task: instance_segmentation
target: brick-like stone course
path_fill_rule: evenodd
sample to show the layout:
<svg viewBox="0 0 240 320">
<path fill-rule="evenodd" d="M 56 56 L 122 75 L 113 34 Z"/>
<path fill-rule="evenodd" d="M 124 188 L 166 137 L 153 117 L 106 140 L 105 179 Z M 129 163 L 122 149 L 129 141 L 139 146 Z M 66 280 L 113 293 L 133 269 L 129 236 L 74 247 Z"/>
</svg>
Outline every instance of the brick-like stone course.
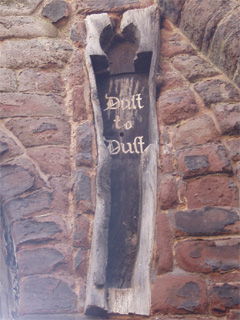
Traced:
<svg viewBox="0 0 240 320">
<path fill-rule="evenodd" d="M 0 129 L 0 160 L 3 161 L 18 156 L 23 153 L 23 151 L 9 135 L 9 134 L 4 131 Z"/>
<path fill-rule="evenodd" d="M 45 174 L 50 174 L 58 176 L 64 175 L 66 176 L 70 175 L 70 157 L 68 148 L 66 148 L 55 146 L 40 146 L 42 147 L 37 147 L 29 148 L 27 152 L 29 156 L 37 162 L 41 169 Z"/>
<path fill-rule="evenodd" d="M 13 92 L 17 91 L 17 79 L 16 72 L 12 70 L 3 68 L 1 69 L 0 70 L 0 92 Z"/>
<path fill-rule="evenodd" d="M 78 276 L 82 277 L 86 277 L 87 275 L 88 260 L 87 251 L 83 248 L 79 248 L 81 249 L 78 249 L 77 255 L 76 255 L 74 263 L 74 267 Z"/>
<path fill-rule="evenodd" d="M 215 241 L 207 240 L 199 241 L 188 241 L 180 242 L 176 247 L 176 256 L 177 264 L 183 269 L 187 271 L 203 273 L 232 271 L 236 270 L 240 268 L 239 263 L 239 251 L 240 243 L 235 240 L 223 240 Z"/>
<path fill-rule="evenodd" d="M 90 200 L 91 198 L 91 181 L 89 175 L 88 175 L 86 170 L 82 169 L 78 169 L 77 171 L 76 169 L 74 180 L 74 191 L 75 197 L 77 204 L 79 201 Z"/>
<path fill-rule="evenodd" d="M 20 156 L 8 161 L 9 164 L 14 165 L 20 166 L 29 172 L 29 173 L 34 179 L 33 184 L 31 188 L 31 191 L 37 190 L 39 189 L 47 186 L 40 172 L 39 173 L 37 169 L 36 171 L 36 167 L 35 163 L 24 154 Z"/>
<path fill-rule="evenodd" d="M 69 177 L 62 175 L 56 177 L 54 176 L 53 176 L 49 179 L 50 185 L 53 191 L 53 197 L 52 206 L 55 212 L 66 214 L 68 212 L 69 202 L 69 195 L 71 187 L 71 183 Z"/>
<path fill-rule="evenodd" d="M 204 206 L 226 206 L 239 207 L 239 197 L 238 195 L 239 191 L 235 182 L 232 178 L 224 175 L 208 175 L 208 176 L 190 180 L 186 184 L 186 196 L 188 203 L 188 209 L 200 208 Z"/>
<path fill-rule="evenodd" d="M 27 69 L 22 71 L 19 75 L 19 80 L 18 78 L 19 86 L 19 92 L 33 93 L 37 92 L 42 93 L 59 93 L 63 92 L 65 88 L 64 83 L 64 82 L 60 73 L 56 72 L 50 72 L 36 71 L 33 69 Z"/>
<path fill-rule="evenodd" d="M 161 177 L 161 180 L 159 192 L 159 200 L 161 209 L 165 210 L 167 209 L 174 208 L 176 207 L 178 203 L 177 188 L 175 179 L 170 175 L 166 175 Z"/>
<path fill-rule="evenodd" d="M 33 186 L 34 178 L 29 172 L 22 167 L 21 166 L 13 165 L 6 165 L 8 164 L 0 166 L 1 187 L 0 192 L 0 196 L 2 200 L 8 199 L 20 194 L 21 194 L 28 190 Z"/>
<path fill-rule="evenodd" d="M 225 283 L 226 284 L 220 285 L 214 285 L 210 293 L 211 301 L 210 301 L 212 313 L 217 316 L 221 316 L 228 313 L 227 312 L 231 309 L 230 308 L 238 309 L 240 304 L 239 293 L 239 285 L 233 285 Z"/>
<path fill-rule="evenodd" d="M 57 279 L 53 277 L 46 277 L 32 276 L 25 279 L 21 282 L 20 288 L 21 292 L 20 301 L 20 314 L 49 313 L 57 313 L 61 314 L 65 313 L 74 312 L 74 314 L 77 310 L 77 299 L 76 295 L 72 290 L 67 283 L 61 280 Z"/>
<path fill-rule="evenodd" d="M 184 123 L 177 128 L 175 130 L 173 138 L 173 144 L 176 149 L 180 149 L 187 148 L 198 145 L 202 145 L 210 142 L 214 142 L 219 141 L 219 134 L 216 128 L 212 119 L 207 115 L 202 115 L 194 119 L 189 120 Z"/>
<path fill-rule="evenodd" d="M 239 102 L 240 98 L 240 94 L 238 90 L 230 83 L 219 79 L 213 79 L 209 80 L 205 80 L 198 83 L 194 86 L 195 89 L 199 94 L 203 100 L 206 106 L 208 107 L 212 104 L 218 103 L 221 102 Z"/>
<path fill-rule="evenodd" d="M 56 28 L 52 25 L 45 21 L 45 20 L 38 17 L 27 17 L 29 16 L 22 17 L 18 17 L 13 16 L 9 17 L 0 17 L 0 40 L 14 38 L 29 38 L 46 37 L 53 38 L 57 36 L 58 32 Z"/>
<path fill-rule="evenodd" d="M 114 11 L 112 12 L 119 11 L 125 11 L 130 9 L 137 8 L 147 7 L 153 4 L 154 4 L 153 0 L 99 0 L 97 3 L 93 0 L 88 0 L 84 1 L 78 0 L 76 6 L 79 13 L 93 13 L 97 12 Z"/>
<path fill-rule="evenodd" d="M 85 86 L 78 86 L 74 88 L 72 94 L 72 102 L 73 116 L 73 120 L 76 121 L 80 121 L 87 120 L 86 100 L 85 98 L 84 87 Z"/>
<path fill-rule="evenodd" d="M 236 70 L 240 65 L 239 58 L 239 43 L 240 39 L 239 34 L 240 29 L 239 22 L 240 11 L 238 6 L 235 11 L 234 9 L 231 14 L 223 20 L 222 20 L 217 29 L 212 40 L 212 44 L 211 44 L 214 49 L 211 50 L 209 55 L 210 59 L 226 73 L 227 73 L 230 78 L 232 78 Z M 222 40 L 224 35 L 225 41 Z"/>
<path fill-rule="evenodd" d="M 69 12 L 68 3 L 65 1 L 54 0 L 49 3 L 43 8 L 42 13 L 43 16 L 48 18 L 51 22 L 55 23 L 64 18 L 69 16 Z"/>
<path fill-rule="evenodd" d="M 82 123 L 77 129 L 76 144 L 77 142 L 76 149 L 76 153 L 77 151 L 76 158 L 76 165 L 79 166 L 90 166 L 93 164 L 92 149 L 92 130 L 91 123 L 89 121 Z"/>
<path fill-rule="evenodd" d="M 240 143 L 238 137 L 235 139 L 228 139 L 226 142 L 226 146 L 230 155 L 230 157 L 233 162 L 240 161 Z"/>
<path fill-rule="evenodd" d="M 20 269 L 20 276 L 24 276 L 40 274 L 48 274 L 53 272 L 59 264 L 62 264 L 64 260 L 63 254 L 57 250 L 52 248 L 41 248 L 33 250 L 22 250 L 17 253 L 18 264 Z"/>
<path fill-rule="evenodd" d="M 157 216 L 156 227 L 156 235 L 157 241 L 156 239 L 157 247 L 157 256 L 158 260 L 157 271 L 158 275 L 171 271 L 173 267 L 173 255 L 172 251 L 173 247 L 172 235 L 170 225 L 169 217 L 167 214 L 163 213 L 159 213 Z"/>
<path fill-rule="evenodd" d="M 191 82 L 201 78 L 204 78 L 214 76 L 218 74 L 219 72 L 214 68 L 205 60 L 204 60 L 198 56 L 186 55 L 181 55 L 183 56 L 178 56 L 173 59 L 173 63 L 174 67 L 178 70 Z"/>
<path fill-rule="evenodd" d="M 188 43 L 177 34 L 173 32 L 162 32 L 162 42 L 160 48 L 160 55 L 166 58 L 171 58 L 179 54 L 195 54 L 196 50 Z"/>
<path fill-rule="evenodd" d="M 212 173 L 232 173 L 232 168 L 230 160 L 228 156 L 227 148 L 221 144 L 206 144 L 202 146 L 194 147 L 180 151 L 176 153 L 176 157 L 178 161 L 178 169 L 180 174 L 183 178 L 187 178 L 200 175 L 204 175 Z"/>
<path fill-rule="evenodd" d="M 61 97 L 56 95 L 41 95 L 35 94 L 13 93 L 0 93 L 0 118 L 19 117 L 24 117 L 28 116 L 37 117 L 47 117 L 51 116 L 59 118 L 64 118 L 63 101 Z"/>
<path fill-rule="evenodd" d="M 30 67 L 48 68 L 50 67 L 63 68 L 66 63 L 69 62 L 71 55 L 72 51 L 72 47 L 66 42 L 60 40 L 40 39 L 33 39 L 26 41 L 22 40 L 14 41 L 5 41 L 2 46 L 2 52 L 0 60 L 0 67 L 16 69 Z"/>
<path fill-rule="evenodd" d="M 205 314 L 207 311 L 208 300 L 207 302 L 206 286 L 205 281 L 201 278 L 197 276 L 176 275 L 172 274 L 168 274 L 159 278 L 155 281 L 154 286 L 152 292 L 152 310 L 154 313 L 158 312 L 162 314 L 185 314 L 189 313 L 194 314 Z"/>
<path fill-rule="evenodd" d="M 80 47 L 80 48 L 86 45 L 86 29 L 85 22 L 83 21 L 78 21 L 72 25 L 71 30 L 70 37 L 73 42 L 78 46 L 76 47 Z"/>
<path fill-rule="evenodd" d="M 175 234 L 178 236 L 187 235 L 191 235 L 196 236 L 203 235 L 207 236 L 223 234 L 227 233 L 234 233 L 238 234 L 240 231 L 240 225 L 239 221 L 240 219 L 239 212 L 231 208 L 207 207 L 203 207 L 205 208 L 194 210 L 182 211 L 178 211 L 175 215 L 175 228 L 176 226 Z"/>
<path fill-rule="evenodd" d="M 90 223 L 89 219 L 85 216 L 83 215 L 81 215 L 77 217 L 75 223 L 73 242 L 73 246 L 79 248 L 83 248 L 87 250 L 90 249 Z"/>
<path fill-rule="evenodd" d="M 236 103 L 238 104 L 219 104 L 214 106 L 213 109 L 215 115 L 218 121 L 220 129 L 222 134 L 235 135 L 239 135 L 240 133 L 240 103 Z"/>
<path fill-rule="evenodd" d="M 59 119 L 48 117 L 46 118 L 45 117 L 41 118 L 13 119 L 6 123 L 6 127 L 14 133 L 14 134 L 21 142 L 25 147 L 31 147 L 45 145 L 60 145 L 69 146 L 70 142 L 70 126 L 68 122 Z"/>
<path fill-rule="evenodd" d="M 28 15 L 32 13 L 42 1 L 43 0 L 31 0 L 33 1 L 25 0 L 18 1 L 12 0 L 3 0 L 0 5 L 0 16 L 4 16 L 23 15 Z"/>
<path fill-rule="evenodd" d="M 158 102 L 159 113 L 163 122 L 168 125 L 177 123 L 182 120 L 188 119 L 192 117 L 197 113 L 198 109 L 197 103 L 196 103 L 193 92 L 191 90 L 183 89 L 179 89 L 181 90 L 169 91 L 162 94 L 159 99 Z"/>
<path fill-rule="evenodd" d="M 20 197 L 10 200 L 3 205 L 3 210 L 9 219 L 11 221 L 15 221 L 23 218 L 35 213 L 38 213 L 45 209 L 49 209 L 52 199 L 52 194 L 49 192 L 43 190 L 39 190 L 24 197 Z"/>
<path fill-rule="evenodd" d="M 239 48 L 239 3 L 235 0 L 230 0 L 226 2 L 225 0 L 218 0 L 213 3 L 207 0 L 203 0 L 200 2 L 197 0 L 159 0 L 158 2 L 164 14 L 171 19 L 173 23 L 181 29 L 185 34 L 198 48 L 200 50 L 212 60 L 214 64 L 224 71 L 230 78 L 234 80 L 238 87 L 240 87 Z"/>
<path fill-rule="evenodd" d="M 49 242 L 56 238 L 57 234 L 62 232 L 62 230 L 60 226 L 53 221 L 46 221 L 44 222 L 38 221 L 34 219 L 27 219 L 25 220 L 20 220 L 13 224 L 12 231 L 15 242 L 17 246 L 22 244 L 31 242 L 32 243 L 44 243 Z"/>
</svg>

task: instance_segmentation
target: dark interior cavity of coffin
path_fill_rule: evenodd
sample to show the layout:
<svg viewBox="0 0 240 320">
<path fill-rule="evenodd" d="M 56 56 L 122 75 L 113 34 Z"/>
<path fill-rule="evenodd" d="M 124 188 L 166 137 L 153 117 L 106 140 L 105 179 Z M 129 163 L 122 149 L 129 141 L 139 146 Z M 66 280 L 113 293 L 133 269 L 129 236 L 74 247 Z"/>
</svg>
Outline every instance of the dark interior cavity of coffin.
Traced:
<svg viewBox="0 0 240 320">
<path fill-rule="evenodd" d="M 114 36 L 109 47 L 104 35 L 101 40 L 108 58 L 103 61 L 96 56 L 91 57 L 96 79 L 98 94 L 103 121 L 103 135 L 106 146 L 110 149 L 111 159 L 110 181 L 111 185 L 111 207 L 108 234 L 108 260 L 106 272 L 106 286 L 110 288 L 130 288 L 138 249 L 141 206 L 141 176 L 140 171 L 141 155 L 149 143 L 149 95 L 148 80 L 151 61 L 151 54 L 142 55 L 144 63 L 135 62 L 138 45 L 135 35 L 136 31 L 131 25 L 124 37 Z M 109 37 L 109 31 L 102 32 Z"/>
</svg>

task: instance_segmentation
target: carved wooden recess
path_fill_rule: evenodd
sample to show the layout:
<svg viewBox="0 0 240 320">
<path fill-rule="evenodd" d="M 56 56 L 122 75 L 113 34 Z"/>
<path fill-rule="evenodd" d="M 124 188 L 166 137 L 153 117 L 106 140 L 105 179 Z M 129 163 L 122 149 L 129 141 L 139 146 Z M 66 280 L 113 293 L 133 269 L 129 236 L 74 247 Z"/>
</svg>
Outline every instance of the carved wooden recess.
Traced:
<svg viewBox="0 0 240 320">
<path fill-rule="evenodd" d="M 159 12 L 157 6 L 152 6 L 146 9 L 130 10 L 124 13 L 121 18 L 111 18 L 107 13 L 90 15 L 86 18 L 87 34 L 86 60 L 91 84 L 91 98 L 94 111 L 98 150 L 98 164 L 96 206 L 90 264 L 88 278 L 85 314 L 102 315 L 109 313 L 127 314 L 132 313 L 146 315 L 150 314 L 150 274 L 156 204 L 158 133 L 155 100 L 155 77 L 156 71 L 159 35 Z"/>
</svg>

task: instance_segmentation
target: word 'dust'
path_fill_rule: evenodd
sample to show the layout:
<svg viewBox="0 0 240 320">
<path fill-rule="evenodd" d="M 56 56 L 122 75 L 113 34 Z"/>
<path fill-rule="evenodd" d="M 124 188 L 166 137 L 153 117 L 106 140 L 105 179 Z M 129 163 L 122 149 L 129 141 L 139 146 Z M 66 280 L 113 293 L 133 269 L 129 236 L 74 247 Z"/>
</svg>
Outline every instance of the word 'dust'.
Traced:
<svg viewBox="0 0 240 320">
<path fill-rule="evenodd" d="M 103 110 L 105 111 L 110 110 L 115 110 L 120 108 L 123 110 L 127 110 L 125 109 L 132 110 L 136 110 L 137 108 L 141 109 L 145 107 L 141 104 L 142 97 L 141 99 L 141 94 L 137 94 L 133 95 L 131 99 L 124 98 L 122 99 L 117 98 L 112 96 L 110 97 L 106 94 L 104 98 L 108 100 L 107 103 L 107 108 Z"/>
<path fill-rule="evenodd" d="M 133 142 L 134 143 L 126 142 L 128 143 L 123 143 L 116 140 L 108 140 L 108 148 L 110 152 L 111 155 L 116 155 L 120 153 L 121 152 L 125 154 L 142 154 L 144 150 L 143 149 L 143 145 L 145 144 L 143 141 L 143 136 L 138 136 L 137 138 L 136 136 Z"/>
</svg>

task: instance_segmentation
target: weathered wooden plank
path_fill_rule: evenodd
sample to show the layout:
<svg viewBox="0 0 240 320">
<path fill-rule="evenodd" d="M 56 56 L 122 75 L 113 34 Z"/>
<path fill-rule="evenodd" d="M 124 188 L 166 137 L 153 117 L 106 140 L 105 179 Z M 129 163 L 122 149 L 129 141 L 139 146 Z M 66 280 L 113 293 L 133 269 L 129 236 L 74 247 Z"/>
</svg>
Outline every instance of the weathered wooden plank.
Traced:
<svg viewBox="0 0 240 320">
<path fill-rule="evenodd" d="M 158 135 L 155 102 L 155 75 L 157 60 L 159 13 L 157 7 L 153 6 L 146 9 L 132 10 L 125 13 L 122 18 L 119 30 L 115 30 L 116 34 L 112 34 L 110 19 L 105 15 L 93 15 L 87 18 L 88 42 L 86 53 L 86 58 L 91 84 L 91 94 L 96 126 L 98 149 L 98 163 L 96 211 L 94 225 L 90 270 L 88 280 L 86 304 L 86 313 L 97 314 L 101 311 L 105 312 L 125 314 L 130 312 L 139 314 L 148 315 L 150 311 L 150 271 L 153 241 L 154 221 L 156 206 L 156 187 L 158 140 Z"/>
</svg>

